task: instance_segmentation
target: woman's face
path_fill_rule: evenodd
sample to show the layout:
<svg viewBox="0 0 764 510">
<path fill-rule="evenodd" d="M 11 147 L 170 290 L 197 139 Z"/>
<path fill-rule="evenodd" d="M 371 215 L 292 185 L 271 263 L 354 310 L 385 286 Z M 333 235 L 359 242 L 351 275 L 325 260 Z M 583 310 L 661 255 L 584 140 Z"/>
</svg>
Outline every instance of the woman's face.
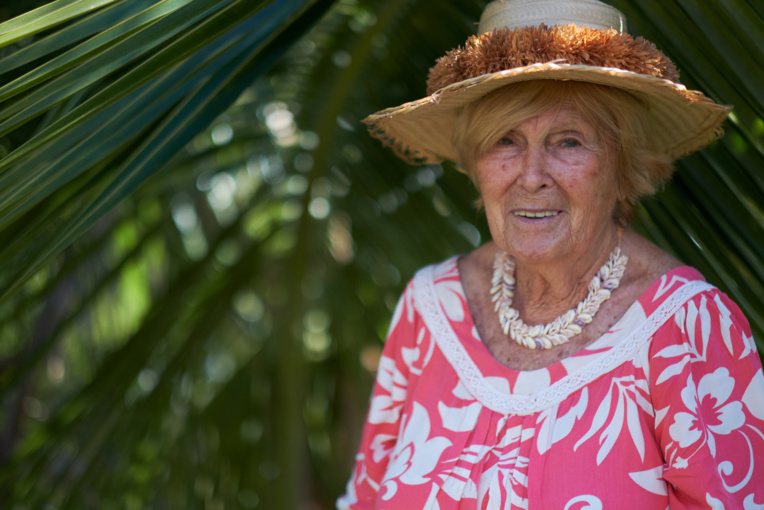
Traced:
<svg viewBox="0 0 764 510">
<path fill-rule="evenodd" d="M 476 179 L 483 198 L 489 226 L 495 243 L 521 262 L 545 262 L 600 257 L 603 244 L 617 227 L 611 217 L 619 194 L 614 160 L 597 136 L 595 129 L 581 114 L 571 107 L 563 105 L 561 109 L 553 109 L 522 123 L 510 131 L 484 155 L 476 161 Z"/>
</svg>

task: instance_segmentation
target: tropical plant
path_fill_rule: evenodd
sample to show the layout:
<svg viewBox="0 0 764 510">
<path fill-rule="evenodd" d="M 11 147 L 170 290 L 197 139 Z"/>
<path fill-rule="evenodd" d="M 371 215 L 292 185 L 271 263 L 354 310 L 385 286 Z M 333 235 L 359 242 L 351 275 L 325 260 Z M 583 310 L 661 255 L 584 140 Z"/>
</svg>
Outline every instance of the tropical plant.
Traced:
<svg viewBox="0 0 764 510">
<path fill-rule="evenodd" d="M 487 237 L 485 222 L 470 204 L 476 196 L 464 176 L 447 166 L 409 167 L 367 136 L 359 120 L 368 113 L 422 96 L 427 67 L 445 50 L 463 42 L 486 1 L 387 0 L 59 0 L 26 13 L 35 2 L 7 0 L 0 11 L 0 111 L 0 390 L 1 394 L 0 499 L 13 508 L 330 508 L 348 475 L 387 321 L 400 291 L 418 266 L 473 248 Z M 753 1 L 649 0 L 637 3 L 612 0 L 629 17 L 632 31 L 647 36 L 676 60 L 686 84 L 736 107 L 723 141 L 681 163 L 674 183 L 640 209 L 636 227 L 699 269 L 740 303 L 760 339 L 764 317 L 756 306 L 764 297 L 764 205 L 763 88 L 764 9 Z"/>
</svg>

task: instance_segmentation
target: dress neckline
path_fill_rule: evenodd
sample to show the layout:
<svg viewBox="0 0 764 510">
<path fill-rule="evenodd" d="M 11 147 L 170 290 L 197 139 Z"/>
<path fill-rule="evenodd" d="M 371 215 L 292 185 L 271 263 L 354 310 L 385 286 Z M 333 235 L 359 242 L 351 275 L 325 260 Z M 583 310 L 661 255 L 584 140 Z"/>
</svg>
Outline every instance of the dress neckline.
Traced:
<svg viewBox="0 0 764 510">
<path fill-rule="evenodd" d="M 646 314 L 641 303 L 657 293 L 663 282 L 672 281 L 673 277 L 677 276 L 686 281 L 704 280 L 703 276 L 694 268 L 686 265 L 678 266 L 668 271 L 652 282 L 605 333 L 581 349 L 567 357 L 540 368 L 531 370 L 525 370 L 508 367 L 495 358 L 488 348 L 478 330 L 467 301 L 467 296 L 459 268 L 457 256 L 447 260 L 443 263 L 453 263 L 461 297 L 464 301 L 465 321 L 473 332 L 472 336 L 476 342 L 465 345 L 471 353 L 479 356 L 483 362 L 489 363 L 497 373 L 505 372 L 512 377 L 516 377 L 520 374 L 539 374 L 545 371 L 555 373 L 569 372 L 566 368 L 560 369 L 566 365 L 580 365 L 580 363 L 572 363 L 571 360 L 586 358 L 599 354 L 611 348 L 629 334 L 624 327 L 627 323 L 636 319 L 643 319 Z"/>
<path fill-rule="evenodd" d="M 617 342 L 608 342 L 605 347 L 601 338 L 589 345 L 586 356 L 572 356 L 536 371 L 522 371 L 505 367 L 494 358 L 476 334 L 465 333 L 463 329 L 473 330 L 474 322 L 467 308 L 455 256 L 440 264 L 429 266 L 419 271 L 414 279 L 414 298 L 423 320 L 434 340 L 469 392 L 485 406 L 500 413 L 526 415 L 543 410 L 560 402 L 592 381 L 634 357 L 662 325 L 682 306 L 696 294 L 713 289 L 694 268 L 683 266 L 675 268 L 658 278 L 628 309 L 643 310 L 626 323 L 622 320 L 631 314 L 627 312 L 617 324 L 625 330 Z M 457 306 L 454 298 L 462 300 Z"/>
</svg>

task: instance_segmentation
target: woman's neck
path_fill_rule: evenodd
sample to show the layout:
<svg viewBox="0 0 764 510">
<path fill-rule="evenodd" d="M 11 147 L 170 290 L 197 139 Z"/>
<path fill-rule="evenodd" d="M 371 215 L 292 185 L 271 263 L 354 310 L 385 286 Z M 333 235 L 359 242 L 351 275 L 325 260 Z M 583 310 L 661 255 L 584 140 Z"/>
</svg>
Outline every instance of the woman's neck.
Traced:
<svg viewBox="0 0 764 510">
<path fill-rule="evenodd" d="M 579 304 L 588 294 L 588 286 L 594 276 L 605 263 L 614 249 L 619 243 L 618 229 L 606 230 L 592 246 L 597 248 L 584 253 L 539 263 L 535 262 L 517 260 L 515 276 L 517 282 L 512 306 L 518 311 L 522 320 L 527 324 L 546 324 Z"/>
</svg>

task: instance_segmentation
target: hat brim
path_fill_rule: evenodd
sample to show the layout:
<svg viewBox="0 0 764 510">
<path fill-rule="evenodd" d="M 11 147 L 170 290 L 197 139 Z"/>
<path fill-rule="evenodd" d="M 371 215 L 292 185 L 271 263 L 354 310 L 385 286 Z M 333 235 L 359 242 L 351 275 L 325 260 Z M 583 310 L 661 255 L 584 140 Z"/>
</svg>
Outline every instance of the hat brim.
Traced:
<svg viewBox="0 0 764 510">
<path fill-rule="evenodd" d="M 447 159 L 459 163 L 459 158 L 451 142 L 454 125 L 459 114 L 465 106 L 506 85 L 531 80 L 548 80 L 579 81 L 615 87 L 633 93 L 645 103 L 651 127 L 649 137 L 653 149 L 674 158 L 679 158 L 701 149 L 722 135 L 721 125 L 733 107 L 718 104 L 698 91 L 688 90 L 685 86 L 668 80 L 619 69 L 549 62 L 496 72 L 461 81 L 443 88 L 425 98 L 372 114 L 364 120 L 371 134 L 393 149 L 401 158 L 413 164 L 439 163 Z"/>
</svg>

